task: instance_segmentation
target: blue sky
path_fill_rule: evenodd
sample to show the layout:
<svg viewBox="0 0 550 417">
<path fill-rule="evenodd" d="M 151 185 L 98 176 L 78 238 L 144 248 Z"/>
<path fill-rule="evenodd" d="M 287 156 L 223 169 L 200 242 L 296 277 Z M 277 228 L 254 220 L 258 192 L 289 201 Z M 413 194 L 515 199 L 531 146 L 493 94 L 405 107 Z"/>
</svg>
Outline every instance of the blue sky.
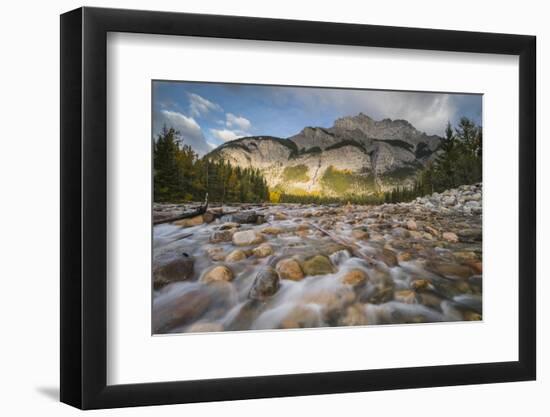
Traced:
<svg viewBox="0 0 550 417">
<path fill-rule="evenodd" d="M 481 95 L 426 93 L 395 91 L 334 89 L 213 83 L 153 81 L 153 133 L 155 137 L 164 125 L 174 127 L 180 132 L 184 142 L 190 145 L 201 155 L 229 140 L 252 135 L 267 135 L 285 138 L 300 132 L 306 126 L 331 127 L 335 119 L 345 116 L 355 115 L 361 112 L 377 120 L 385 118 L 408 120 L 418 129 L 427 133 L 442 135 L 447 122 L 456 123 L 461 116 L 468 116 L 481 125 L 482 103 Z"/>
</svg>

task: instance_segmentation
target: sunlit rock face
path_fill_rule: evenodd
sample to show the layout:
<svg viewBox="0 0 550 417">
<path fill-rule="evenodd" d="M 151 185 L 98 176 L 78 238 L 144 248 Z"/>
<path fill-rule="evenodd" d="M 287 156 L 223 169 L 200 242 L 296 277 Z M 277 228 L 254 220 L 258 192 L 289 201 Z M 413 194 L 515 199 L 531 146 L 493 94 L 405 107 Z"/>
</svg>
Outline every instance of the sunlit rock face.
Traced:
<svg viewBox="0 0 550 417">
<path fill-rule="evenodd" d="M 318 193 L 335 196 L 340 195 L 344 192 L 342 183 L 352 184 L 351 189 L 344 191 L 362 194 L 369 194 L 389 190 L 398 185 L 411 185 L 418 171 L 435 158 L 442 138 L 435 135 L 429 135 L 418 130 L 409 121 L 385 119 L 377 121 L 361 113 L 355 116 L 338 118 L 330 128 L 314 127 L 306 127 L 296 135 L 288 138 L 279 138 L 267 136 L 259 136 L 242 138 L 223 144 L 208 155 L 211 159 L 221 158 L 236 166 L 257 168 L 261 171 L 271 189 L 279 189 L 288 193 Z"/>
</svg>

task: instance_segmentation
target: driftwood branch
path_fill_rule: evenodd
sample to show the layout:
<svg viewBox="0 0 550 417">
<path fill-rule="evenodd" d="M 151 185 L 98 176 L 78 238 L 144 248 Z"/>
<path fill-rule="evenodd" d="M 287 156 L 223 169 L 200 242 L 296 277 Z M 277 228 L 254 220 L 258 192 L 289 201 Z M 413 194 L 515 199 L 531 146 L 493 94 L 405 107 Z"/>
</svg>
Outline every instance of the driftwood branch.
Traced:
<svg viewBox="0 0 550 417">
<path fill-rule="evenodd" d="M 332 233 L 313 223 L 308 222 L 308 224 L 321 232 L 326 235 L 330 238 L 336 243 L 346 248 L 352 255 L 356 257 L 364 260 L 372 266 L 376 263 L 375 259 L 367 255 L 363 254 L 358 246 L 354 243 L 340 237 L 339 237 Z"/>
</svg>

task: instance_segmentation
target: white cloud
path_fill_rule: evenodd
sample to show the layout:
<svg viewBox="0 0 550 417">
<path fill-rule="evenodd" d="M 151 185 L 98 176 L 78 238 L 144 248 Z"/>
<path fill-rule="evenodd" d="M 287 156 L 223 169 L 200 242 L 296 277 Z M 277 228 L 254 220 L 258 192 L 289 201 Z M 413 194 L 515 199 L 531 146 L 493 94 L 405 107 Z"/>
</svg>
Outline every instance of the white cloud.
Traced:
<svg viewBox="0 0 550 417">
<path fill-rule="evenodd" d="M 226 129 L 210 129 L 210 131 L 214 137 L 225 142 L 230 141 L 246 135 L 240 135 L 236 132 L 232 130 Z"/>
<path fill-rule="evenodd" d="M 361 112 L 368 115 L 376 120 L 387 118 L 396 119 L 404 119 L 408 121 L 419 130 L 431 134 L 443 134 L 447 121 L 455 122 L 458 118 L 470 109 L 476 99 L 473 95 L 469 97 L 461 95 L 433 93 L 365 90 L 321 90 L 300 88 L 289 92 L 294 98 L 298 100 L 308 113 L 320 114 L 327 109 L 335 109 L 343 116 L 352 116 Z"/>
<path fill-rule="evenodd" d="M 201 128 L 194 118 L 175 111 L 165 110 L 161 110 L 156 116 L 154 122 L 154 128 L 155 134 L 158 134 L 163 127 L 164 126 L 173 128 L 180 133 L 181 138 L 184 144 L 190 145 L 199 155 L 206 153 L 210 150 L 205 139 Z"/>
<path fill-rule="evenodd" d="M 193 93 L 188 93 L 190 110 L 191 115 L 195 117 L 199 117 L 205 115 L 211 111 L 223 111 L 222 107 L 216 103 L 212 102 L 205 98 L 197 94 Z"/>
<path fill-rule="evenodd" d="M 242 131 L 246 131 L 250 129 L 251 127 L 251 122 L 247 119 L 241 116 L 237 116 L 231 113 L 227 113 L 226 116 L 226 126 L 232 128 L 230 127 L 236 128 Z"/>
</svg>

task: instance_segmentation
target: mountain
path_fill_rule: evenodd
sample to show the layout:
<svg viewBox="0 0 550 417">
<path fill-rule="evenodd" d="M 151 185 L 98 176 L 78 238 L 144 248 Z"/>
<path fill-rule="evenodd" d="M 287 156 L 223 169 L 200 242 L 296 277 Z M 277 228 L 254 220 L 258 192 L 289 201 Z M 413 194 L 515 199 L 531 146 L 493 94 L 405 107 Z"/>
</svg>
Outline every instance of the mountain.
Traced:
<svg viewBox="0 0 550 417">
<path fill-rule="evenodd" d="M 313 127 L 306 127 L 298 134 L 288 138 L 280 138 L 268 136 L 245 137 L 225 143 L 209 153 L 206 157 L 214 159 L 221 158 L 236 166 L 257 168 L 261 170 L 271 189 L 277 190 L 290 194 L 312 194 L 332 196 L 342 196 L 346 194 L 371 194 L 378 191 L 387 191 L 398 185 L 408 185 L 412 184 L 418 171 L 434 158 L 442 138 L 419 131 L 409 121 L 385 119 L 377 121 L 364 114 L 360 113 L 355 116 L 344 117 L 336 120 L 331 128 Z"/>
</svg>

